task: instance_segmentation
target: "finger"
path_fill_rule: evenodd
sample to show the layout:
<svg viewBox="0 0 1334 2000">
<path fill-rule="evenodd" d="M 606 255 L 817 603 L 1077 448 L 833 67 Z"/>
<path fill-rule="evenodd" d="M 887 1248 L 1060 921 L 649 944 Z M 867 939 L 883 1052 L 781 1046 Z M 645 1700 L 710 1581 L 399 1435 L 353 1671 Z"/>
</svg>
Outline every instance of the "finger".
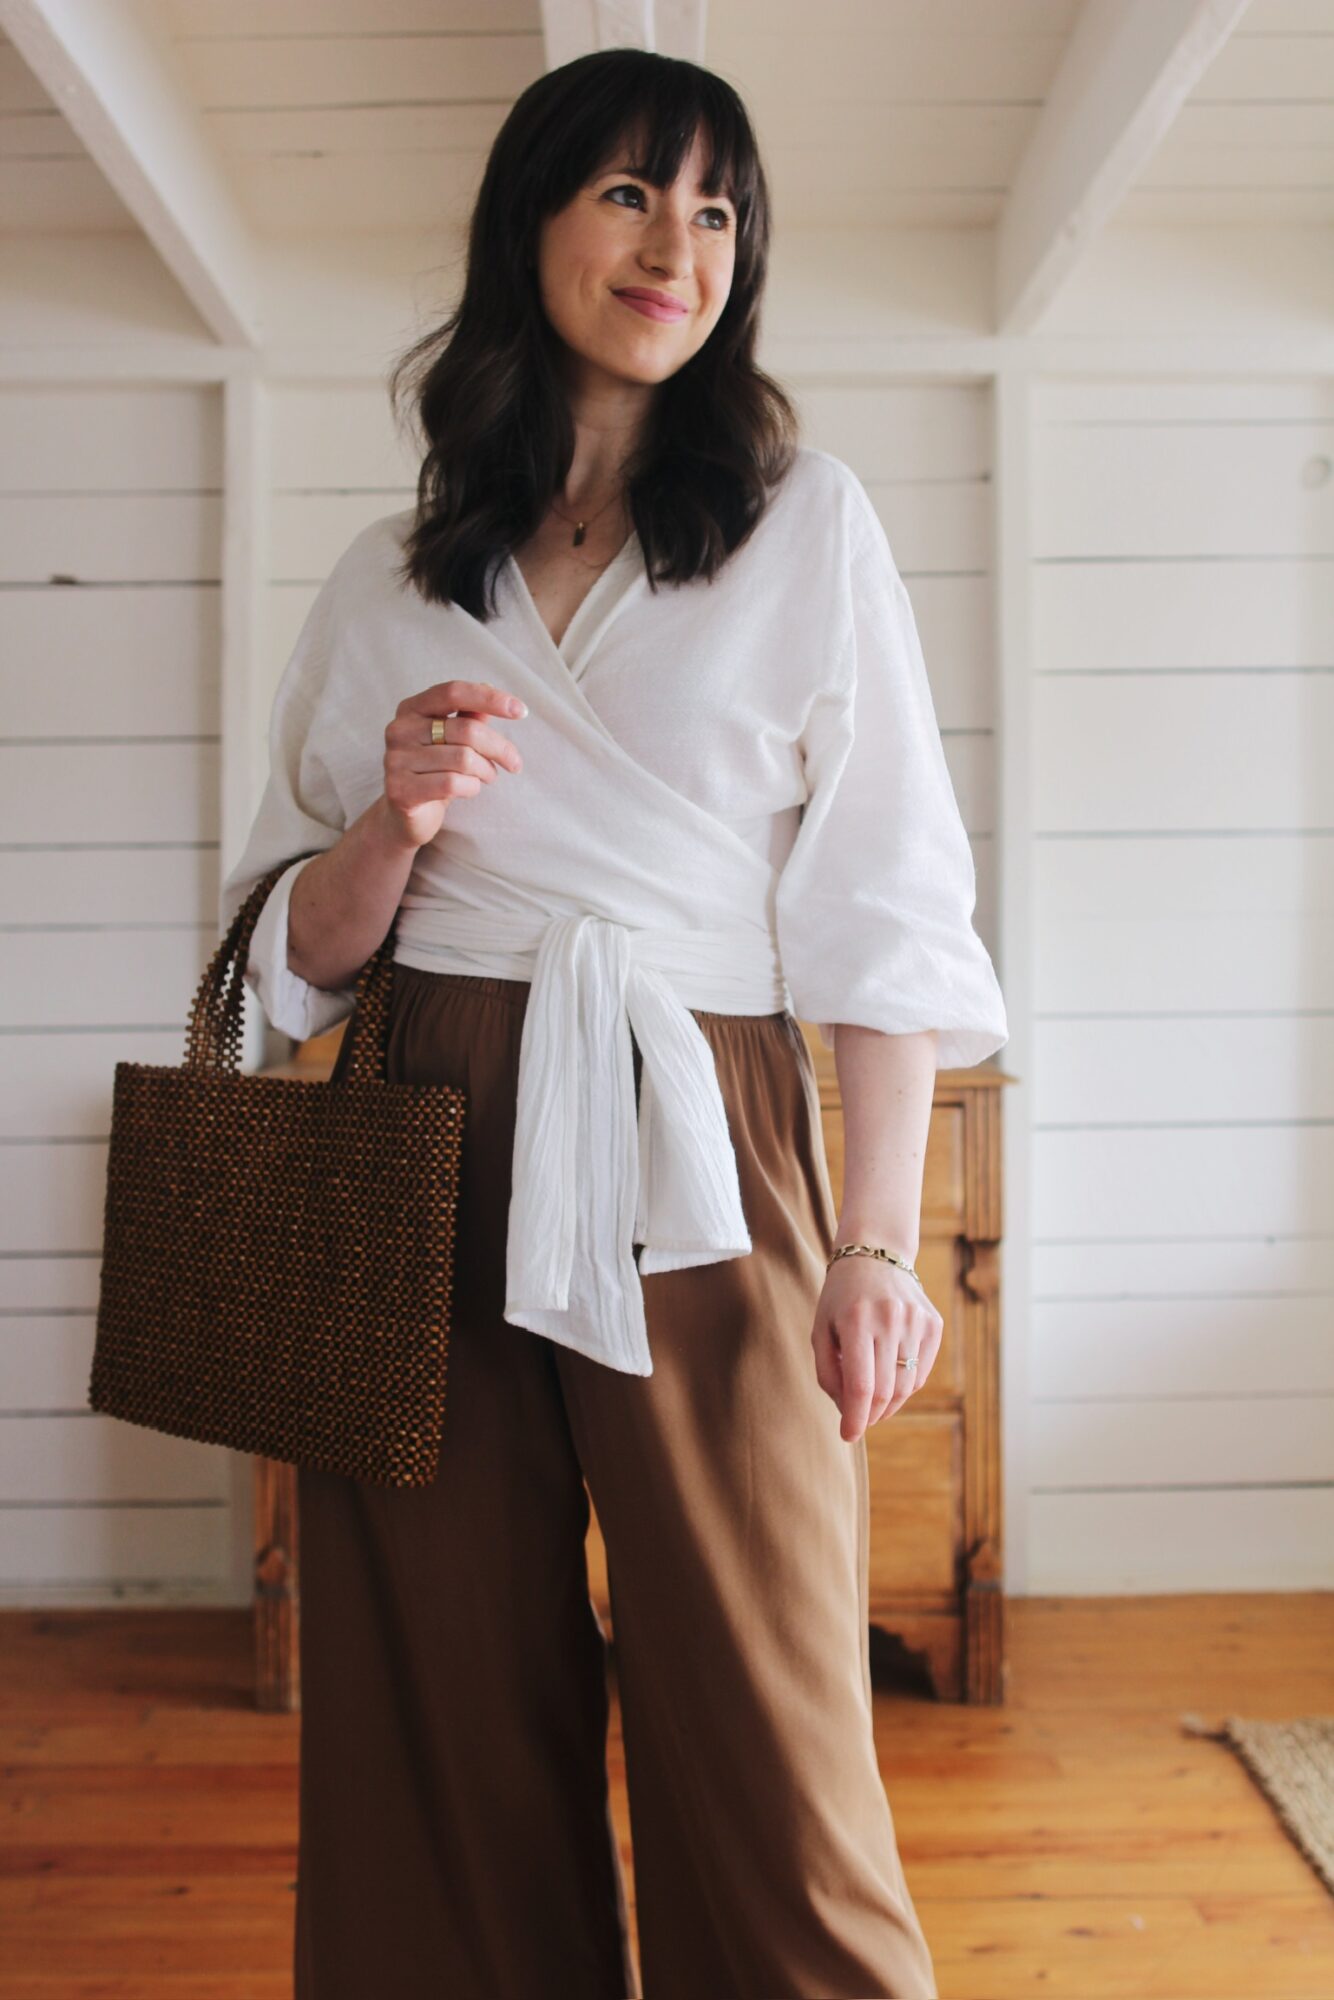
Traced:
<svg viewBox="0 0 1334 2000">
<path fill-rule="evenodd" d="M 914 1392 L 917 1377 L 915 1370 L 899 1366 L 899 1361 L 910 1359 L 910 1349 L 895 1358 L 895 1370 L 897 1385 L 887 1414 L 892 1415 L 898 1411 Z"/>
<path fill-rule="evenodd" d="M 460 680 L 446 680 L 409 697 L 400 705 L 399 713 L 411 708 L 428 717 L 443 717 L 461 711 L 483 714 L 488 713 L 520 718 L 527 713 L 526 705 L 516 696 L 491 684 Z"/>
<path fill-rule="evenodd" d="M 845 1441 L 855 1442 L 865 1430 L 876 1379 L 875 1343 L 865 1317 L 853 1310 L 836 1328 L 842 1388 L 841 1398 L 842 1432 Z"/>
<path fill-rule="evenodd" d="M 386 746 L 393 748 L 407 748 L 413 752 L 438 751 L 450 745 L 464 742 L 514 773 L 522 769 L 522 755 L 509 738 L 477 716 L 465 711 L 452 711 L 442 718 L 431 717 L 419 708 L 400 709 L 385 729 Z M 444 744 L 431 743 L 431 731 L 438 719 L 447 732 Z M 415 768 L 430 768 L 430 764 L 419 764 Z"/>
<path fill-rule="evenodd" d="M 393 750 L 387 753 L 385 761 L 387 782 L 392 777 L 395 802 L 401 806 L 421 804 L 456 795 L 461 789 L 473 796 L 480 785 L 495 782 L 497 766 L 467 746 L 447 745 L 422 752 Z"/>
<path fill-rule="evenodd" d="M 901 1343 L 896 1369 L 899 1380 L 893 1408 L 897 1410 L 916 1392 L 929 1372 L 930 1360 L 924 1343 L 919 1342 L 911 1329 Z M 898 1361 L 916 1361 L 913 1367 L 898 1366 Z"/>
<path fill-rule="evenodd" d="M 935 1357 L 929 1346 L 925 1342 L 916 1348 L 916 1366 L 912 1371 L 900 1370 L 899 1372 L 906 1382 L 910 1393 L 914 1393 L 919 1390 L 930 1376 Z M 905 1350 L 905 1355 L 911 1355 L 914 1351 L 910 1344 Z"/>
<path fill-rule="evenodd" d="M 500 770 L 522 770 L 525 762 L 511 744 L 504 756 L 490 757 L 465 742 L 454 742 L 454 737 L 443 744 L 402 741 L 402 725 L 391 722 L 383 736 L 387 747 L 384 756 L 385 772 L 416 772 L 429 775 L 448 770 L 469 770 L 476 776 L 490 780 Z"/>
<path fill-rule="evenodd" d="M 417 710 L 396 717 L 386 726 L 385 737 L 388 750 L 406 752 L 412 760 L 408 768 L 421 770 L 441 768 L 442 754 L 466 745 L 512 772 L 522 770 L 522 758 L 516 746 L 506 737 L 479 719 L 456 713 L 448 717 L 443 724 L 449 733 L 444 743 L 432 744 L 429 735 L 431 721 Z"/>
<path fill-rule="evenodd" d="M 839 1401 L 841 1390 L 841 1374 L 830 1321 L 826 1318 L 817 1321 L 812 1333 L 812 1342 L 817 1383 L 836 1405 Z"/>
<path fill-rule="evenodd" d="M 911 1318 L 902 1352 L 906 1355 L 915 1353 L 917 1362 L 915 1371 L 899 1371 L 908 1377 L 910 1391 L 915 1392 L 921 1388 L 929 1377 L 941 1347 L 944 1327 L 943 1320 L 935 1308 L 928 1305 L 916 1310 Z"/>
<path fill-rule="evenodd" d="M 522 758 L 515 744 L 506 736 L 477 717 L 461 713 L 447 719 L 448 741 L 466 744 L 512 771 L 522 769 Z"/>
<path fill-rule="evenodd" d="M 868 1428 L 874 1425 L 892 1408 L 902 1370 L 897 1369 L 898 1342 L 891 1336 L 885 1336 L 875 1341 L 876 1367 L 875 1389 L 868 1420 Z"/>
</svg>

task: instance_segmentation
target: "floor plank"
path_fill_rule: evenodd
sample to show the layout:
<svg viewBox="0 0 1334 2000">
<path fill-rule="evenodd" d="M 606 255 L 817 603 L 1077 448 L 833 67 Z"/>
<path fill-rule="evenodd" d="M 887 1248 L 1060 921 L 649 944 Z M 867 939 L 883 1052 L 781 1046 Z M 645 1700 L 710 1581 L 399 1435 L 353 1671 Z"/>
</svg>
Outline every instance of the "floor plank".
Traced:
<svg viewBox="0 0 1334 2000">
<path fill-rule="evenodd" d="M 875 1737 L 910 1882 L 936 1958 L 943 2000 L 1328 2000 L 1334 1993 L 1334 1903 L 1242 1766 L 1222 1745 L 1181 1731 L 1188 1711 L 1215 1725 L 1228 1713 L 1272 1717 L 1334 1712 L 1334 1594 L 1016 1601 L 1008 1607 L 1010 1672 L 1004 1706 L 982 1709 L 938 1703 L 907 1687 L 877 1686 Z M 0 1918 L 0 2000 L 286 2000 L 295 1878 L 298 1717 L 258 1714 L 250 1699 L 251 1643 L 246 1613 L 193 1610 L 0 1613 Z M 617 1831 L 634 1888 L 618 1709 L 608 1751 Z"/>
</svg>

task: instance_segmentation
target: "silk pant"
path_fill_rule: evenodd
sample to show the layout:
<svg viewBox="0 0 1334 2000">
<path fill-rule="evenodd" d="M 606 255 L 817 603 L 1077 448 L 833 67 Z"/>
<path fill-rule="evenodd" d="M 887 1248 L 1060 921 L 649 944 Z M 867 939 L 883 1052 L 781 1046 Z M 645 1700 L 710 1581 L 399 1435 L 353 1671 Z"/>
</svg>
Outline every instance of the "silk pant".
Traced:
<svg viewBox="0 0 1334 2000">
<path fill-rule="evenodd" d="M 867 1612 L 869 1508 L 866 1444 L 841 1441 L 838 1409 L 817 1385 L 809 1334 L 835 1224 L 811 1054 L 792 1015 L 694 1014 L 715 1053 L 753 1246 L 750 1256 L 642 1278 L 654 1374 L 635 1378 L 503 1321 L 505 1243 L 525 981 L 425 971 L 396 962 L 388 1037 L 388 1079 L 455 1083 L 468 1091 L 443 1444 L 435 1483 L 401 1490 L 301 1468 L 298 1478 L 301 1672 L 299 1852 L 295 1945 L 295 2000 L 778 2000 L 935 2000 L 932 1961 L 906 1882 L 873 1742 Z M 612 1663 L 589 1596 L 584 1547 L 592 1492 L 606 1548 L 634 1862 L 641 1985 L 635 1971 L 609 1808 L 605 1755 Z"/>
</svg>

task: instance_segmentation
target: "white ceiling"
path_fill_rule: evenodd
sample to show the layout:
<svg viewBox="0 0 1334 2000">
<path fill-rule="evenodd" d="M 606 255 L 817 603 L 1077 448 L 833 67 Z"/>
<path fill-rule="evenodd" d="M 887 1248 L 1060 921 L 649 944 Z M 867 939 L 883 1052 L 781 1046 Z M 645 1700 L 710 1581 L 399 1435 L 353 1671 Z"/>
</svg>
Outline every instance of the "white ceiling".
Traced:
<svg viewBox="0 0 1334 2000">
<path fill-rule="evenodd" d="M 491 138 L 514 97 L 545 65 L 539 0 L 144 0 L 138 11 L 157 24 L 243 215 L 259 235 L 460 228 Z M 704 60 L 736 84 L 754 115 L 771 181 L 777 227 L 916 225 L 988 227 L 997 221 L 1080 9 L 1080 0 L 709 0 Z M 1116 209 L 1119 222 L 1334 222 L 1334 0 L 1254 0 Z M 0 42 L 0 232 L 135 231 L 136 224 L 13 47 Z"/>
<path fill-rule="evenodd" d="M 1140 223 L 1328 222 L 1334 219 L 1334 0 L 1253 0 L 1239 25 L 1206 70 L 1118 212 L 1118 220 Z"/>
</svg>

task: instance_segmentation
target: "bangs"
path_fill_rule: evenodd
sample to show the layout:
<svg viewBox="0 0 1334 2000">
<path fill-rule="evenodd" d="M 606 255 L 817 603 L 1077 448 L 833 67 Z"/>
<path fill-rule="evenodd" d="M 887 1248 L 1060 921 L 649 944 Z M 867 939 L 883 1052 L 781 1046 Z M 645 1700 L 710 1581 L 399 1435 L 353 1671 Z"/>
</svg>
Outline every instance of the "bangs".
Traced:
<svg viewBox="0 0 1334 2000">
<path fill-rule="evenodd" d="M 642 51 L 620 50 L 570 63 L 569 89 L 563 95 L 560 122 L 545 133 L 550 150 L 542 177 L 549 206 L 563 204 L 576 190 L 604 172 L 623 169 L 662 192 L 675 182 L 698 133 L 703 143 L 702 193 L 727 196 L 742 223 L 754 215 L 760 202 L 762 171 L 754 137 L 743 105 L 727 82 L 693 63 L 644 56 Z M 583 77 L 573 74 L 589 64 Z"/>
<path fill-rule="evenodd" d="M 675 183 L 698 132 L 704 147 L 700 192 L 710 196 L 725 195 L 739 214 L 753 206 L 755 175 L 749 135 L 736 129 L 736 121 L 727 117 L 725 108 L 698 101 L 704 94 L 692 91 L 684 94 L 696 101 L 677 106 L 654 102 L 629 113 L 620 132 L 594 165 L 590 179 L 609 171 L 624 171 L 663 192 Z"/>
</svg>

